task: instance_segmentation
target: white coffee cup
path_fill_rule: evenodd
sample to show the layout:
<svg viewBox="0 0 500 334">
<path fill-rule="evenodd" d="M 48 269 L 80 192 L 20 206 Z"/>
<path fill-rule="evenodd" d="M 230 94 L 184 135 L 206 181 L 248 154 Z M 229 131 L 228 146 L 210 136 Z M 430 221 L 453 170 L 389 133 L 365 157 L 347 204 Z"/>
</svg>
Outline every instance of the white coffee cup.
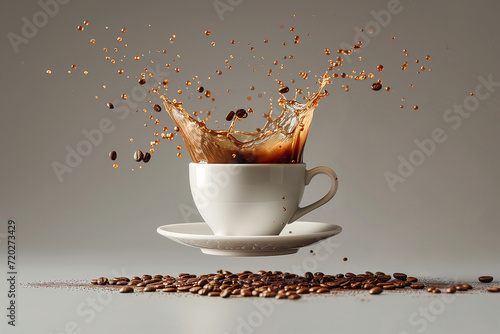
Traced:
<svg viewBox="0 0 500 334">
<path fill-rule="evenodd" d="M 317 167 L 307 171 L 305 163 L 279 164 L 224 164 L 190 163 L 189 170 L 190 186 L 194 201 L 202 217 L 216 235 L 223 236 L 247 236 L 278 235 L 287 224 L 292 222 L 329 201 L 336 193 L 338 186 L 337 174 L 328 167 Z M 331 178 L 331 185 L 327 194 L 317 201 L 305 207 L 299 207 L 305 187 L 316 174 L 325 174 Z"/>
</svg>

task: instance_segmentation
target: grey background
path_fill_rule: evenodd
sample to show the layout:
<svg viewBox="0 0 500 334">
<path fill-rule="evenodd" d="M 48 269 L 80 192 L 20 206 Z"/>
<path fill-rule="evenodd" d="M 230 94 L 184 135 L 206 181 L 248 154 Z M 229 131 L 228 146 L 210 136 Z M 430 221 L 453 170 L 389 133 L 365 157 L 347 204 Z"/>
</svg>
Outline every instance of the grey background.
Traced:
<svg viewBox="0 0 500 334">
<path fill-rule="evenodd" d="M 455 130 L 442 116 L 456 104 L 463 104 L 485 77 L 500 83 L 497 3 L 493 1 L 401 1 L 402 11 L 370 36 L 359 53 L 364 61 L 345 65 L 340 71 L 375 70 L 379 63 L 386 67 L 379 77 L 396 92 L 370 91 L 370 82 L 336 81 L 316 110 L 305 153 L 305 161 L 309 167 L 324 165 L 336 170 L 340 181 L 339 191 L 333 200 L 302 219 L 342 225 L 344 231 L 329 244 L 334 251 L 323 260 L 315 259 L 306 248 L 291 256 L 263 258 L 222 258 L 202 254 L 199 250 L 178 245 L 156 234 L 158 225 L 202 221 L 198 213 L 183 214 L 181 208 L 194 208 L 188 186 L 187 169 L 190 158 L 184 147 L 181 158 L 176 158 L 180 138 L 158 145 L 150 163 L 139 172 L 131 157 L 134 150 L 147 148 L 154 129 L 144 113 L 131 113 L 123 120 L 104 105 L 131 91 L 142 68 L 170 63 L 181 68 L 181 72 L 167 71 L 172 97 L 181 83 L 198 73 L 211 91 L 220 93 L 215 103 L 190 101 L 192 110 L 214 109 L 212 120 L 222 120 L 228 110 L 243 106 L 256 110 L 247 126 L 263 125 L 260 115 L 269 109 L 269 97 L 277 98 L 275 76 L 267 77 L 267 67 L 275 59 L 282 62 L 282 55 L 294 55 L 281 74 L 289 81 L 291 72 L 297 81 L 291 88 L 315 87 L 313 76 L 322 74 L 341 43 L 354 44 L 357 30 L 376 20 L 371 12 L 387 9 L 388 1 L 242 1 L 224 2 L 232 9 L 219 16 L 212 1 L 156 1 L 124 2 L 72 1 L 64 5 L 15 53 L 6 35 L 11 32 L 21 35 L 22 17 L 31 18 L 42 9 L 36 1 L 2 1 L 1 38 L 2 82 L 0 212 L 3 255 L 9 217 L 17 222 L 19 279 L 24 283 L 38 280 L 87 279 L 102 276 L 189 272 L 200 274 L 223 268 L 231 271 L 304 269 L 312 263 L 318 272 L 402 271 L 417 276 L 445 277 L 451 280 L 470 280 L 486 273 L 500 278 L 499 189 L 500 92 L 498 86 Z M 20 327 L 46 333 L 62 331 L 67 322 L 76 318 L 84 332 L 113 328 L 124 330 L 164 327 L 181 331 L 185 308 L 201 315 L 212 332 L 235 332 L 238 316 L 244 317 L 253 309 L 252 302 L 211 302 L 193 298 L 139 298 L 109 303 L 95 320 L 86 323 L 74 312 L 87 293 L 22 289 L 20 296 Z M 359 298 L 321 299 L 283 306 L 258 331 L 298 328 L 354 333 L 368 325 L 347 314 L 370 315 L 404 305 L 392 320 L 383 316 L 372 323 L 386 332 L 416 332 L 417 327 L 408 323 L 408 315 L 432 300 L 428 298 L 411 300 L 395 296 L 371 303 L 360 303 Z M 64 163 L 67 144 L 74 149 L 85 137 L 81 131 L 95 129 L 103 118 L 110 118 L 114 128 L 71 173 L 65 173 L 60 183 L 51 165 L 54 161 Z M 419 148 L 414 142 L 428 139 L 437 127 L 448 137 L 392 192 L 383 173 L 397 173 L 400 155 L 406 159 Z M 485 305 L 497 307 L 499 302 L 478 297 L 449 306 L 442 317 L 429 323 L 428 332 L 446 329 L 450 319 L 458 321 L 460 312 L 487 312 Z M 307 187 L 304 202 L 312 202 L 326 189 L 320 178 Z M 126 55 L 123 66 L 107 62 L 102 47 L 120 46 L 119 53 L 107 52 L 117 60 Z M 298 323 L 291 314 L 308 314 L 314 311 L 328 319 Z M 128 317 L 120 326 L 116 320 L 137 311 L 148 319 L 147 311 L 154 312 L 148 321 Z M 117 150 L 119 168 L 115 170 L 107 156 L 110 150 Z M 415 58 L 432 71 L 417 76 Z M 297 71 L 310 70 L 310 80 L 302 84 Z M 160 114 L 161 126 L 174 127 L 166 113 Z M 223 69 L 229 54 L 235 54 L 231 71 Z M 219 307 L 232 316 L 223 319 L 212 311 Z M 335 323 L 324 309 L 335 310 L 339 315 Z M 76 28 L 85 19 L 91 22 L 81 33 Z M 266 66 L 252 74 L 247 65 Z M 482 328 L 495 328 L 493 317 Z M 459 320 L 454 332 L 467 329 Z M 133 62 L 132 57 L 145 52 L 141 61 Z M 410 62 L 406 72 L 399 70 L 404 61 Z M 339 88 L 344 83 L 351 85 L 348 93 Z M 292 45 L 295 34 L 301 37 L 299 45 Z M 333 52 L 329 58 L 322 50 L 327 47 Z M 39 322 L 36 328 L 29 321 L 30 317 Z M 177 37 L 172 45 L 168 40 L 174 33 Z M 79 67 L 68 75 L 72 63 Z M 148 108 L 145 100 L 136 108 Z M 166 48 L 167 56 L 155 52 Z M 398 109 L 403 96 L 405 109 Z M 202 327 L 183 329 L 190 333 Z M 255 94 L 267 91 L 260 100 Z M 214 73 L 222 68 L 222 77 Z M 125 68 L 121 76 L 115 71 Z M 251 54 L 249 43 L 256 48 Z"/>
</svg>

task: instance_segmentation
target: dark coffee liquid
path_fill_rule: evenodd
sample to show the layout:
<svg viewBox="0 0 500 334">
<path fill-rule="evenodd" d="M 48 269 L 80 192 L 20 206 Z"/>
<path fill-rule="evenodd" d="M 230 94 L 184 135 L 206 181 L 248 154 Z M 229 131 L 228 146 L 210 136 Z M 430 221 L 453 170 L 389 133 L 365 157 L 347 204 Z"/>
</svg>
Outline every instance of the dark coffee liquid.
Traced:
<svg viewBox="0 0 500 334">
<path fill-rule="evenodd" d="M 210 130 L 203 121 L 198 121 L 186 112 L 182 106 L 182 102 L 170 101 L 164 96 L 162 96 L 165 108 L 179 129 L 186 147 L 189 152 L 193 162 L 222 163 L 298 163 L 302 162 L 302 156 L 314 110 L 320 99 L 329 93 L 322 91 L 326 84 L 330 83 L 328 75 L 326 73 L 320 80 L 320 86 L 317 93 L 307 99 L 306 103 L 297 102 L 296 97 L 292 100 L 281 97 L 278 102 L 282 109 L 281 114 L 274 120 L 269 117 L 264 127 L 254 132 L 234 131 L 232 125 L 229 130 Z"/>
</svg>

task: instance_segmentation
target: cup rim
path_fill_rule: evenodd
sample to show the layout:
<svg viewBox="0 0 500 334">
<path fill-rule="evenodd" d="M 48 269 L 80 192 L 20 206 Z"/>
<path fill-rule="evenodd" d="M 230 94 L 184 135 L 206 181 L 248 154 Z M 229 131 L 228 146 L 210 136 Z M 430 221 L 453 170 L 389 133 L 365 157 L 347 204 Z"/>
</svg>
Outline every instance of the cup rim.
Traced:
<svg viewBox="0 0 500 334">
<path fill-rule="evenodd" d="M 197 165 L 204 166 L 242 166 L 240 167 L 247 166 L 253 166 L 251 167 L 260 166 L 303 166 L 307 164 L 303 162 L 297 163 L 237 163 L 233 164 L 225 163 L 217 163 L 195 162 L 191 162 L 188 164 L 199 166 Z"/>
</svg>

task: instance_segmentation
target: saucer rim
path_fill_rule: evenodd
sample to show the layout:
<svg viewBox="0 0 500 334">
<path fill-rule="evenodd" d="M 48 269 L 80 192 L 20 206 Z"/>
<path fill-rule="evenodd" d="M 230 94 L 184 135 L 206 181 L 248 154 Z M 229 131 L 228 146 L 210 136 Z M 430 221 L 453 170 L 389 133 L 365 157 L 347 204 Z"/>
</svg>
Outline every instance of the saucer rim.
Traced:
<svg viewBox="0 0 500 334">
<path fill-rule="evenodd" d="M 176 237 L 189 237 L 195 239 L 205 239 L 209 238 L 213 240 L 218 239 L 227 241 L 240 239 L 240 240 L 244 239 L 246 241 L 269 239 L 281 239 L 285 238 L 287 239 L 302 238 L 305 236 L 312 236 L 316 235 L 321 236 L 333 236 L 341 233 L 343 229 L 339 225 L 321 222 L 301 221 L 297 221 L 293 223 L 299 223 L 329 225 L 331 229 L 327 231 L 306 233 L 297 234 L 273 235 L 251 236 L 220 236 L 212 234 L 209 235 L 205 234 L 195 234 L 169 231 L 164 229 L 174 225 L 176 226 L 187 225 L 207 225 L 207 222 L 198 222 L 182 223 L 162 225 L 157 228 L 157 233 L 163 236 L 167 237 L 171 236 Z"/>
</svg>

